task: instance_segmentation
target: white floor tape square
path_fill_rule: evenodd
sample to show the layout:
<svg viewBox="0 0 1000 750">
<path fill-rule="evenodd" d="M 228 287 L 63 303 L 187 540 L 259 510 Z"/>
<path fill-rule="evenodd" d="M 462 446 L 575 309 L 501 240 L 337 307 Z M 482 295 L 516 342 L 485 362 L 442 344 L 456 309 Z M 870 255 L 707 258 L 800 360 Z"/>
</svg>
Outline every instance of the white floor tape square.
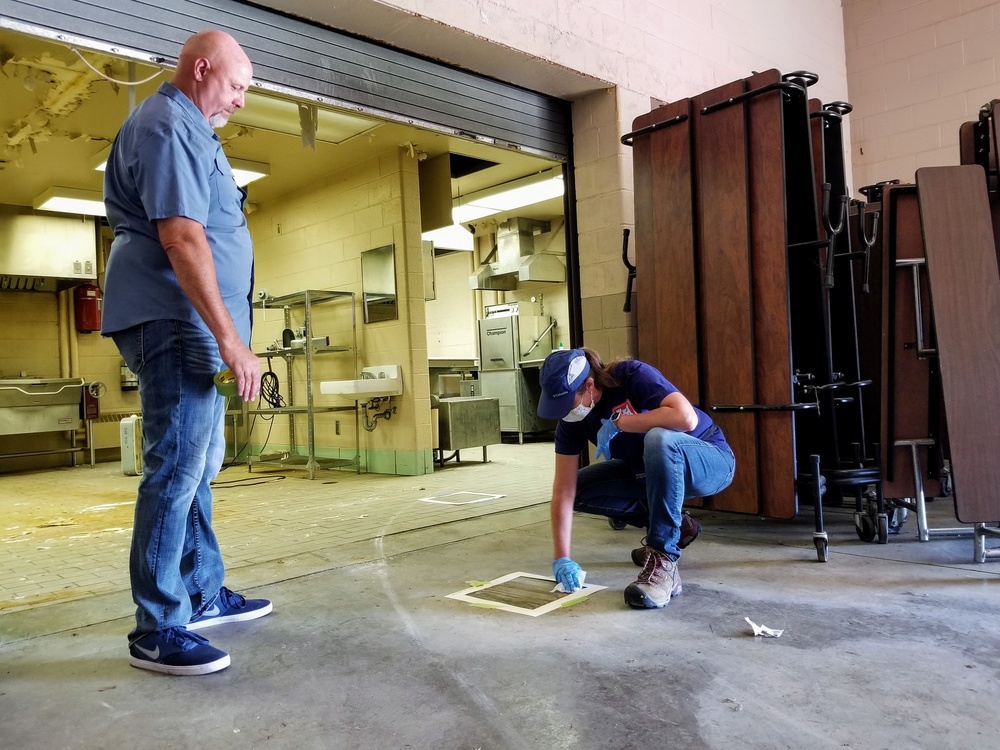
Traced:
<svg viewBox="0 0 1000 750">
<path fill-rule="evenodd" d="M 454 505 L 462 505 L 483 502 L 504 497 L 502 494 L 488 494 L 465 491 L 458 491 L 419 499 L 420 501 L 425 502 Z"/>
<path fill-rule="evenodd" d="M 550 576 L 544 576 L 523 572 L 514 572 L 489 581 L 479 583 L 461 591 L 446 595 L 447 597 L 472 604 L 476 606 L 507 611 L 535 617 L 580 602 L 591 594 L 607 587 L 585 583 L 581 589 L 569 594 L 554 591 L 555 579 Z"/>
</svg>

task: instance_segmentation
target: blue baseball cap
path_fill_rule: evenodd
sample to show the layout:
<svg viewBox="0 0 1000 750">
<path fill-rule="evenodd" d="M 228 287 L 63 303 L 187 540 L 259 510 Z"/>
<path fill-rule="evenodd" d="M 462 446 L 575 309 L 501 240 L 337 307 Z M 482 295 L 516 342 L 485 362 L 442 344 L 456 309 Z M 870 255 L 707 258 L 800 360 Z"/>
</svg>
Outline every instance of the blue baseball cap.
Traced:
<svg viewBox="0 0 1000 750">
<path fill-rule="evenodd" d="M 538 415 L 545 419 L 558 420 L 563 418 L 572 410 L 577 391 L 589 375 L 591 368 L 584 352 L 579 349 L 560 349 L 549 353 L 542 365 L 539 377 L 541 393 L 537 410 Z"/>
</svg>

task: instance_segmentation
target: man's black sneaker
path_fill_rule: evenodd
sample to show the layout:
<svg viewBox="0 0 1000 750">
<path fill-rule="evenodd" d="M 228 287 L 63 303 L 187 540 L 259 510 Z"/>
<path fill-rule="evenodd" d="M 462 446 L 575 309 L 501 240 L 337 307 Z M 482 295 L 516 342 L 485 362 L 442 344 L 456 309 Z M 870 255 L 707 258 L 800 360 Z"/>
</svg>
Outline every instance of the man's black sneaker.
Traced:
<svg viewBox="0 0 1000 750">
<path fill-rule="evenodd" d="M 262 617 L 270 613 L 273 609 L 271 601 L 264 599 L 248 599 L 231 591 L 223 586 L 214 602 L 201 613 L 192 619 L 186 627 L 189 631 L 205 629 L 220 624 L 247 621 Z"/>
<path fill-rule="evenodd" d="M 190 676 L 207 674 L 222 670 L 230 665 L 230 658 L 227 653 L 211 646 L 205 638 L 180 627 L 172 627 L 146 634 L 129 644 L 129 661 L 132 666 L 142 669 L 174 675 Z"/>
</svg>

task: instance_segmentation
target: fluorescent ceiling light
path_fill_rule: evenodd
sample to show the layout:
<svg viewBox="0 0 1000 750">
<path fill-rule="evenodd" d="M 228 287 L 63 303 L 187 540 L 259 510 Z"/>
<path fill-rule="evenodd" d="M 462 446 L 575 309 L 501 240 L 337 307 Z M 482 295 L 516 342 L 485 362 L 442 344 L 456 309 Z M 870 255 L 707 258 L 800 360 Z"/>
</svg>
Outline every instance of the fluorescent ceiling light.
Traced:
<svg viewBox="0 0 1000 750">
<path fill-rule="evenodd" d="M 269 175 L 269 164 L 261 162 L 257 162 L 233 157 L 228 158 L 233 174 L 234 178 L 238 186 L 243 187 L 251 182 Z"/>
<path fill-rule="evenodd" d="M 433 242 L 435 248 L 465 251 L 472 251 L 474 247 L 474 235 L 463 226 L 457 225 L 452 225 L 422 233 L 421 239 Z"/>
<path fill-rule="evenodd" d="M 480 191 L 456 198 L 453 202 L 452 216 L 455 223 L 462 224 L 497 213 L 513 210 L 562 196 L 565 188 L 560 168 L 553 168 L 543 172 Z"/>
<path fill-rule="evenodd" d="M 243 187 L 252 182 L 269 175 L 270 171 L 270 164 L 232 157 L 227 157 L 231 167 L 235 181 L 239 187 Z M 98 153 L 92 160 L 94 170 L 104 172 L 106 168 L 110 150 L 110 145 Z"/>
<path fill-rule="evenodd" d="M 37 210 L 42 210 L 91 216 L 106 216 L 102 193 L 96 191 L 59 187 L 53 187 L 44 192 L 33 200 L 33 207 Z"/>
</svg>

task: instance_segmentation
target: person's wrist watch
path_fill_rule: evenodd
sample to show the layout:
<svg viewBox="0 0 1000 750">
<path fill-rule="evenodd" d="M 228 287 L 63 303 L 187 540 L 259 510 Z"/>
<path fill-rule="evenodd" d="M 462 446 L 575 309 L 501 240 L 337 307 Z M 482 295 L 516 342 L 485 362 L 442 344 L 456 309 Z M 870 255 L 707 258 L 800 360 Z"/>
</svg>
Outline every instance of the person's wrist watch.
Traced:
<svg viewBox="0 0 1000 750">
<path fill-rule="evenodd" d="M 611 420 L 614 425 L 620 430 L 621 429 L 618 422 L 623 412 L 619 411 L 615 411 L 611 416 Z"/>
</svg>

